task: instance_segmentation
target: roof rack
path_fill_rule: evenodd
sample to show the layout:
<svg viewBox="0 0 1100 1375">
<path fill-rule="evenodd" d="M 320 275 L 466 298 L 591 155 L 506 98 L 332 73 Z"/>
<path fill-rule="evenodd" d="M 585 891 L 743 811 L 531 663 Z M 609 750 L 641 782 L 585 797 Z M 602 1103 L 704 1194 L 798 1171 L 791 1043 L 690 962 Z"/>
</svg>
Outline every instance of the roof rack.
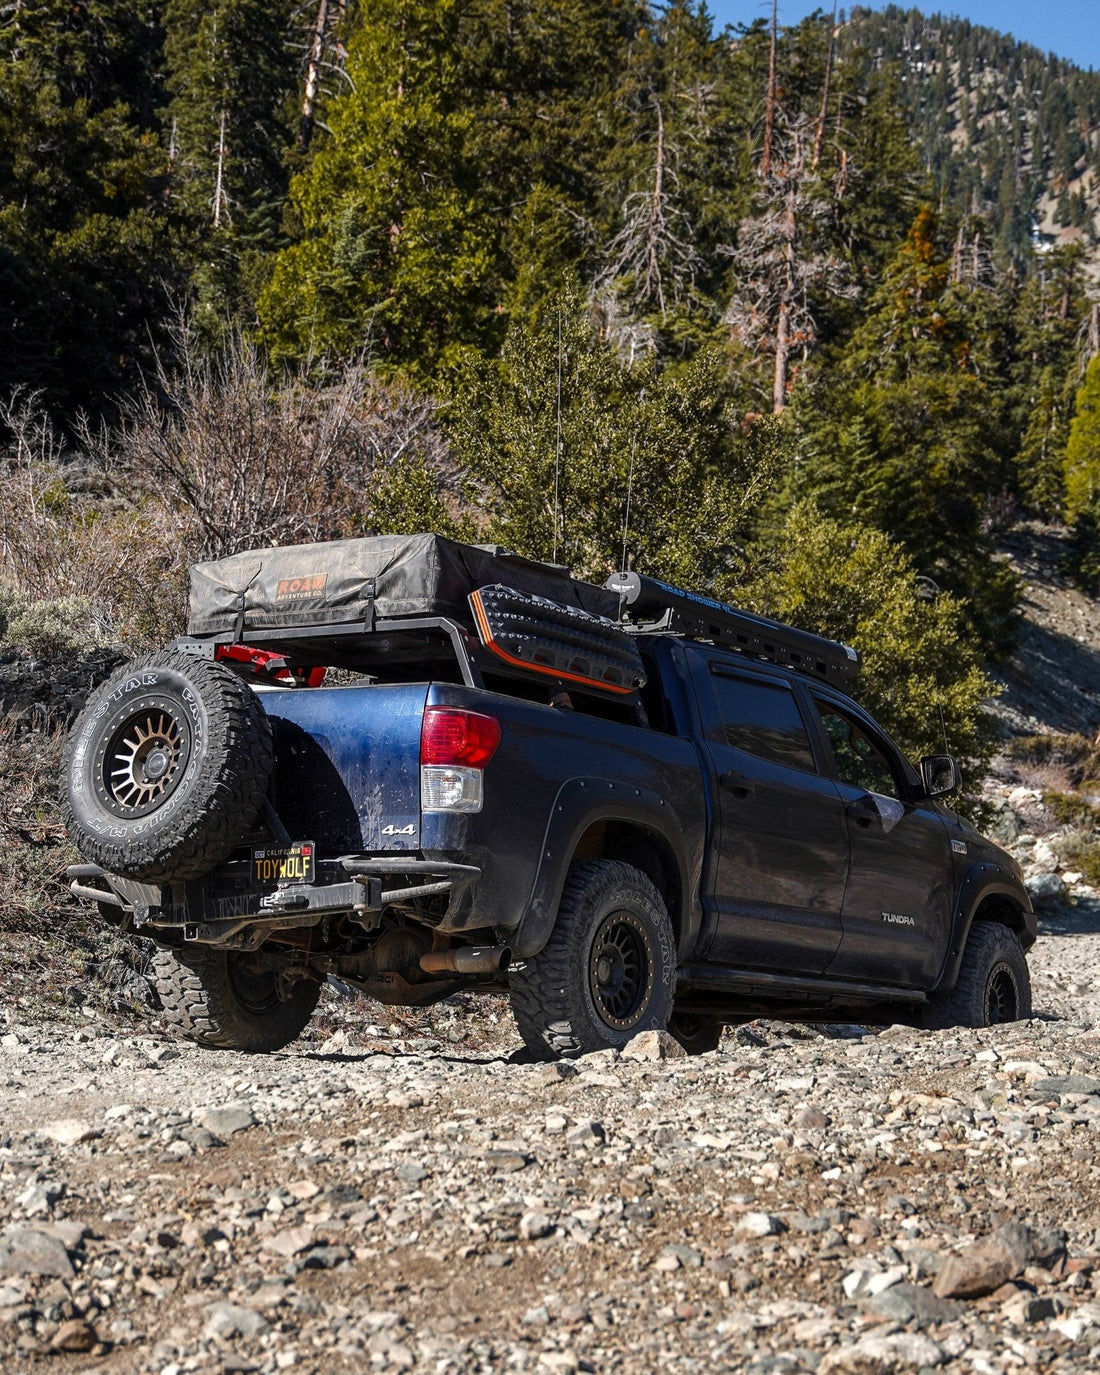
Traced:
<svg viewBox="0 0 1100 1375">
<path fill-rule="evenodd" d="M 736 608 L 632 572 L 614 573 L 604 585 L 620 597 L 620 619 L 629 611 L 628 627 L 640 632 L 671 631 L 692 639 L 706 641 L 837 683 L 850 686 L 858 675 L 861 661 L 856 650 L 843 644 Z"/>
</svg>

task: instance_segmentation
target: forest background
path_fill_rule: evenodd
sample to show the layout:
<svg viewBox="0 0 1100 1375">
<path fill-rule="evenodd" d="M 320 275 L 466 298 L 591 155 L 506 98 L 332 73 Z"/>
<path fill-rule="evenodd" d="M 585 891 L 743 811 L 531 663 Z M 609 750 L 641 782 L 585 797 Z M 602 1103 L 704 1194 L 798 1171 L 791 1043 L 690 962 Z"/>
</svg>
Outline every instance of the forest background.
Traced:
<svg viewBox="0 0 1100 1375">
<path fill-rule="evenodd" d="M 984 662 L 1011 649 L 1017 584 L 996 555 L 997 533 L 1023 517 L 1067 523 L 1070 572 L 1093 591 L 1100 576 L 1100 319 L 1095 224 L 1100 156 L 1100 78 L 973 24 L 891 7 L 718 32 L 701 4 L 599 0 L 23 0 L 0 8 L 0 388 L 4 481 L 0 501 L 0 649 L 45 656 L 166 641 L 181 627 L 187 564 L 250 546 L 420 528 L 501 543 L 601 580 L 622 562 L 855 643 L 866 660 L 861 695 L 914 753 L 942 750 L 943 728 L 973 781 L 993 748 Z"/>
</svg>

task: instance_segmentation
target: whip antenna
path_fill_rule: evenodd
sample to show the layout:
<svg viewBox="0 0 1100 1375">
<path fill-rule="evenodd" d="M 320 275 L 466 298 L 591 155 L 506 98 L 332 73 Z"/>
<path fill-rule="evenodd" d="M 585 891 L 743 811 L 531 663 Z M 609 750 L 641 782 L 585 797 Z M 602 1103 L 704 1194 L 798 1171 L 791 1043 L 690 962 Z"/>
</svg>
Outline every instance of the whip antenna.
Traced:
<svg viewBox="0 0 1100 1375">
<path fill-rule="evenodd" d="M 553 562 L 557 564 L 558 556 L 559 530 L 559 498 L 562 445 L 562 413 L 561 409 L 562 395 L 562 315 L 560 303 L 558 309 L 558 347 L 556 403 L 556 433 L 553 508 Z"/>
<path fill-rule="evenodd" d="M 623 532 L 622 558 L 620 567 L 623 572 L 627 571 L 627 554 L 631 507 L 633 478 L 636 452 L 637 435 L 636 430 L 633 438 L 628 473 L 628 479 L 626 497 L 626 503 Z"/>
</svg>

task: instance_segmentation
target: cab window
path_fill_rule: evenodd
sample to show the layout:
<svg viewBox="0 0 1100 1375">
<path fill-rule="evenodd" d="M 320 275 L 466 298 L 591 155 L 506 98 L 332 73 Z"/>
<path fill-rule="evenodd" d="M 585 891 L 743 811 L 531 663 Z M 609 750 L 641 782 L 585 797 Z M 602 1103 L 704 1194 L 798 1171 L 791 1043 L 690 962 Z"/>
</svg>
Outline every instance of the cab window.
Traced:
<svg viewBox="0 0 1100 1375">
<path fill-rule="evenodd" d="M 835 760 L 837 776 L 842 783 L 884 796 L 901 799 L 901 785 L 894 768 L 881 745 L 870 736 L 856 719 L 849 716 L 831 703 L 815 697 L 815 702 Z"/>
<path fill-rule="evenodd" d="M 712 665 L 711 679 L 713 686 L 717 715 L 708 732 L 712 738 L 765 760 L 806 771 L 814 771 L 815 766 L 811 743 L 793 693 L 786 685 L 741 676 L 726 671 L 718 665 Z"/>
</svg>

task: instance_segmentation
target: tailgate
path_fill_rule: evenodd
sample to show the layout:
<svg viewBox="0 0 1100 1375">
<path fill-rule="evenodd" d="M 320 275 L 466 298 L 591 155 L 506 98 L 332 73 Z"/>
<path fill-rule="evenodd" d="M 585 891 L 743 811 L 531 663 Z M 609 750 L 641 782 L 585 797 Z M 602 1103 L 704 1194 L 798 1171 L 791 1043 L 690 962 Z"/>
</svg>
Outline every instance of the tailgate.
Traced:
<svg viewBox="0 0 1100 1375">
<path fill-rule="evenodd" d="M 420 845 L 420 733 L 427 691 L 426 683 L 306 689 L 261 690 L 259 695 L 273 727 L 276 760 L 273 781 L 273 802 L 291 836 L 313 840 L 323 854 L 369 851 L 416 851 Z"/>
</svg>

